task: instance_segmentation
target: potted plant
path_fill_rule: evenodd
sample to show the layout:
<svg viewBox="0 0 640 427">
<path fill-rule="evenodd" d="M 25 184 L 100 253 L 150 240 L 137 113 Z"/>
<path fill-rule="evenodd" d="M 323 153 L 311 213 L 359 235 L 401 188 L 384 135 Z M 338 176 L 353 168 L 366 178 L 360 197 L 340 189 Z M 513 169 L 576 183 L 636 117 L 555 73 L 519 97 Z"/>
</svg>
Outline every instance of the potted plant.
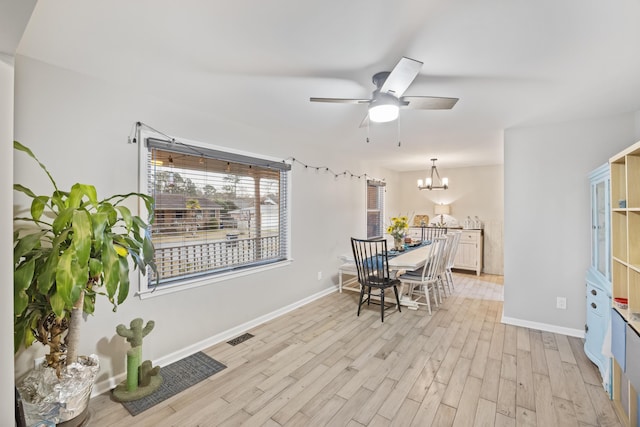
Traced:
<svg viewBox="0 0 640 427">
<path fill-rule="evenodd" d="M 407 216 L 400 216 L 398 217 L 392 217 L 390 225 L 387 228 L 387 233 L 391 235 L 394 239 L 394 248 L 397 250 L 404 250 L 404 242 L 405 234 L 409 227 L 409 221 Z"/>
<path fill-rule="evenodd" d="M 98 294 L 106 297 L 113 306 L 113 311 L 128 298 L 130 263 L 144 274 L 148 267 L 155 271 L 149 225 L 153 219 L 153 197 L 138 193 L 118 194 L 99 201 L 95 186 L 75 183 L 68 192 L 60 190 L 48 170 L 29 149 L 18 142 L 14 142 L 14 149 L 25 153 L 36 161 L 46 174 L 53 187 L 52 195 L 38 195 L 18 183 L 13 188 L 31 198 L 30 216 L 14 217 L 14 348 L 28 347 L 37 340 L 49 348 L 45 363 L 59 380 L 77 375 L 79 334 L 83 313 L 93 314 Z M 139 198 L 144 201 L 149 217 L 146 221 L 131 212 L 122 202 L 131 198 Z M 21 394 L 27 408 L 32 397 L 34 379 L 22 381 Z M 61 422 L 78 414 L 76 409 L 72 414 L 62 414 L 52 421 Z M 92 370 L 97 374 L 97 365 Z M 90 388 L 85 400 L 90 397 Z M 96 361 L 87 363 L 98 365 Z"/>
</svg>

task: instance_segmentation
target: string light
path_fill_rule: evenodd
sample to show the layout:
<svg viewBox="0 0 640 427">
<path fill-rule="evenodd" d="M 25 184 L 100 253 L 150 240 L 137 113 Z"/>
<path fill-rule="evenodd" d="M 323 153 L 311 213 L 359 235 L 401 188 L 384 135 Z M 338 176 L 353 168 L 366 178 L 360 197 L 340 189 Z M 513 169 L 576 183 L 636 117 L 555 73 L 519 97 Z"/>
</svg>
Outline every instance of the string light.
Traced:
<svg viewBox="0 0 640 427">
<path fill-rule="evenodd" d="M 374 178 L 366 173 L 360 174 L 355 174 L 349 170 L 345 170 L 341 172 L 336 172 L 326 166 L 315 166 L 307 164 L 295 158 L 291 157 L 282 162 L 290 161 L 292 165 L 297 163 L 301 165 L 306 169 L 315 169 L 317 173 L 321 170 L 323 170 L 334 176 L 334 178 L 345 177 L 355 178 L 359 179 L 364 178 L 375 181 L 384 182 L 385 179 Z"/>
<path fill-rule="evenodd" d="M 347 177 L 360 179 L 364 178 L 375 181 L 384 182 L 386 178 L 378 179 L 366 173 L 356 174 L 348 170 L 345 170 L 341 172 L 336 172 L 327 166 L 317 166 L 309 165 L 293 157 L 289 157 L 281 162 L 287 164 L 288 160 L 292 164 L 298 163 L 306 169 L 313 168 L 317 172 L 323 171 L 331 175 L 336 179 L 340 177 Z M 191 145 L 185 144 L 166 134 L 157 130 L 150 126 L 138 121 L 134 125 L 136 135 L 138 130 L 141 126 L 147 128 L 165 137 L 173 143 L 181 145 L 189 148 L 200 156 L 200 164 L 204 163 L 204 155 Z M 130 134 L 128 141 L 130 143 L 136 143 L 137 141 L 134 135 L 133 139 Z M 226 171 L 230 173 L 231 167 L 228 161 Z M 173 167 L 173 159 L 170 155 L 169 162 Z M 369 123 L 367 123 L 367 134 L 369 130 Z M 369 142 L 369 138 L 367 135 L 367 142 Z M 398 144 L 400 147 L 400 140 Z"/>
</svg>

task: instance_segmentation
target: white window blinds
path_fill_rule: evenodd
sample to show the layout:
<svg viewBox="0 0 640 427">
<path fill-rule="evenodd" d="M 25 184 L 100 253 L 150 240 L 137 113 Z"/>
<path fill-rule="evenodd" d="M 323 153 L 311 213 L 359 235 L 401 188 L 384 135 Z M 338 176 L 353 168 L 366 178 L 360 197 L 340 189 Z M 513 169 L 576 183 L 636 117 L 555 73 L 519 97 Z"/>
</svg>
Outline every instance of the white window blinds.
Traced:
<svg viewBox="0 0 640 427">
<path fill-rule="evenodd" d="M 367 239 L 382 238 L 383 236 L 384 224 L 384 199 L 385 183 L 379 181 L 367 180 L 367 213 Z"/>
<path fill-rule="evenodd" d="M 155 222 L 151 225 L 160 285 L 212 274 L 231 271 L 286 260 L 288 252 L 288 212 L 287 175 L 290 168 L 289 164 L 151 138 L 147 138 L 148 157 L 147 162 L 148 190 L 155 200 Z M 156 277 L 149 277 L 150 284 L 156 281 Z"/>
</svg>

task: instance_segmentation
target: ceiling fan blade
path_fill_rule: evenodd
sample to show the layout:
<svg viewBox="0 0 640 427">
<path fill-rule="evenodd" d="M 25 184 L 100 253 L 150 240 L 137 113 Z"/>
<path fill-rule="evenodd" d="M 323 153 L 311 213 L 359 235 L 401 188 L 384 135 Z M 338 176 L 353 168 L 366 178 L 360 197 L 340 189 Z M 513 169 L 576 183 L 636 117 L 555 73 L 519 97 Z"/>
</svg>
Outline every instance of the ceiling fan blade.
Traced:
<svg viewBox="0 0 640 427">
<path fill-rule="evenodd" d="M 386 79 L 380 90 L 381 93 L 388 93 L 398 97 L 402 96 L 402 95 L 417 76 L 423 64 L 422 62 L 408 58 L 403 57 L 394 68 Z"/>
<path fill-rule="evenodd" d="M 408 101 L 408 105 L 401 106 L 402 108 L 434 110 L 445 109 L 452 109 L 459 99 L 457 98 L 436 97 L 424 96 L 405 96 L 401 98 L 401 104 Z"/>
<path fill-rule="evenodd" d="M 336 103 L 359 104 L 368 104 L 372 101 L 369 99 L 358 99 L 336 98 L 323 98 L 311 97 L 310 100 L 312 102 L 319 102 Z"/>
</svg>

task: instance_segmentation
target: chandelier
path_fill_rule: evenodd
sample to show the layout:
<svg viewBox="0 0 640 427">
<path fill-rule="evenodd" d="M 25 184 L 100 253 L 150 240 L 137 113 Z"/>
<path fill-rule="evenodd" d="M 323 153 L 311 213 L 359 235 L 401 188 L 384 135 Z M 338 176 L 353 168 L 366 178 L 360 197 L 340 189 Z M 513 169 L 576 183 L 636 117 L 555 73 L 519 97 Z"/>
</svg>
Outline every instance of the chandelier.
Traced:
<svg viewBox="0 0 640 427">
<path fill-rule="evenodd" d="M 445 177 L 441 178 L 436 167 L 435 163 L 437 160 L 437 158 L 431 158 L 432 163 L 430 175 L 425 179 L 424 186 L 422 181 L 420 178 L 417 182 L 418 188 L 420 190 L 428 189 L 426 190 L 444 190 L 448 189 L 448 178 Z"/>
</svg>

